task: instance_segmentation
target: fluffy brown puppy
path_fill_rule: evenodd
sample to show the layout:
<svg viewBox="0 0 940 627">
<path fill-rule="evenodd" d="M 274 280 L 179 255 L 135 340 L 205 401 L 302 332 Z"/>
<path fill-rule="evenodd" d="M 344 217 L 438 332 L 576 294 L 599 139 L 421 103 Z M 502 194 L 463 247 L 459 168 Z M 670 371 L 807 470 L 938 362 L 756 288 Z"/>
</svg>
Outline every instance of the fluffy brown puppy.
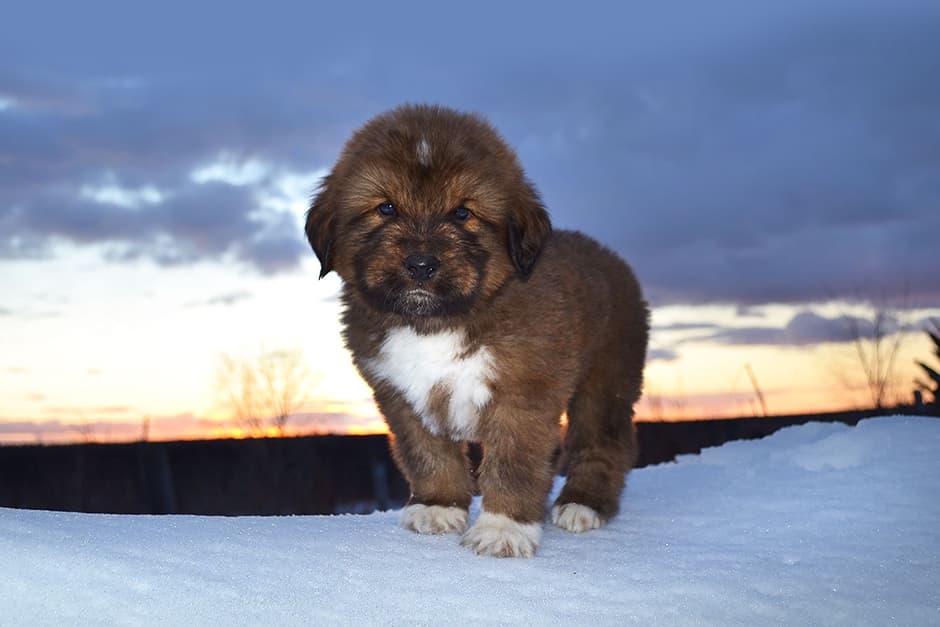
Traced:
<svg viewBox="0 0 940 627">
<path fill-rule="evenodd" d="M 632 271 L 615 254 L 578 232 L 552 231 L 547 213 L 512 151 L 493 128 L 480 117 L 432 106 L 403 106 L 372 119 L 353 135 L 316 195 L 307 216 L 306 233 L 321 264 L 321 277 L 333 269 L 343 278 L 345 340 L 393 434 L 393 455 L 411 487 L 412 497 L 402 513 L 401 526 L 420 533 L 465 532 L 474 483 L 467 466 L 466 441 L 480 441 L 484 453 L 477 478 L 484 511 L 463 536 L 463 544 L 483 555 L 532 556 L 539 544 L 545 504 L 553 480 L 552 456 L 558 444 L 560 415 L 567 410 L 568 479 L 552 509 L 552 522 L 574 533 L 602 526 L 616 512 L 625 477 L 637 458 L 632 407 L 640 396 L 648 333 L 648 309 Z"/>
</svg>

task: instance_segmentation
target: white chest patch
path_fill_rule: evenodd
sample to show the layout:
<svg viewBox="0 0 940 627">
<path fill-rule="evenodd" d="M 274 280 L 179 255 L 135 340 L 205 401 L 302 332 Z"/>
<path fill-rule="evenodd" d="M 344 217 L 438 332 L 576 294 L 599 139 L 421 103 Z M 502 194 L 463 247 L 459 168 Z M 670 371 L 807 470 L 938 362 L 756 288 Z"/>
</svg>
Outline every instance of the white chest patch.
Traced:
<svg viewBox="0 0 940 627">
<path fill-rule="evenodd" d="M 425 425 L 432 433 L 439 434 L 444 430 L 457 437 L 472 438 L 475 434 L 480 411 L 491 399 L 489 381 L 492 377 L 493 359 L 489 349 L 483 346 L 471 353 L 466 354 L 466 338 L 463 331 L 455 330 L 421 336 L 409 327 L 398 327 L 387 332 L 377 357 L 366 364 L 369 371 L 393 385 L 410 403 Z M 449 395 L 445 417 L 432 415 L 429 405 L 431 391 L 435 387 Z"/>
</svg>

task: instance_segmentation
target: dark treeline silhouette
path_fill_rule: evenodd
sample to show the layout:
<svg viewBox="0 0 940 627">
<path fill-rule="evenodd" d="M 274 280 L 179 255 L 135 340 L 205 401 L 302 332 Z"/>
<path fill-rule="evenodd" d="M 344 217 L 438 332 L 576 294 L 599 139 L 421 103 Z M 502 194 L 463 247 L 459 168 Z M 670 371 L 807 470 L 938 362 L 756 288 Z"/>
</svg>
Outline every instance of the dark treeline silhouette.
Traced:
<svg viewBox="0 0 940 627">
<path fill-rule="evenodd" d="M 178 513 L 224 515 L 314 514 L 385 509 L 401 504 L 407 498 L 407 487 L 390 458 L 386 436 L 327 436 L 104 444 L 95 443 L 54 446 L 0 446 L 0 506 L 35 509 L 119 513 Z"/>
<path fill-rule="evenodd" d="M 0 446 L 0 507 L 115 513 L 242 515 L 360 513 L 400 507 L 407 499 L 409 489 L 391 459 L 386 436 L 312 436 L 308 437 L 111 444 Z M 639 467 L 665 462 L 728 441 L 763 437 L 783 427 L 814 421 L 840 422 L 853 425 L 862 419 L 886 412 L 857 411 L 814 415 L 679 422 L 638 422 Z M 915 412 L 918 408 L 895 408 L 892 412 Z M 479 450 L 470 456 L 479 459 Z"/>
</svg>

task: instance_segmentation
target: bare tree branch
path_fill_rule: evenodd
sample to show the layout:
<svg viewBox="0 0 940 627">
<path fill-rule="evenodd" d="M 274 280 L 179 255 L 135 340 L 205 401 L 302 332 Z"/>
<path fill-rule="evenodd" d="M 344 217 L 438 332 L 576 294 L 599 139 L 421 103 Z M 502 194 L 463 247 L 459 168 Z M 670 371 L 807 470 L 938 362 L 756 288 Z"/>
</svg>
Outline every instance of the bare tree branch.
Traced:
<svg viewBox="0 0 940 627">
<path fill-rule="evenodd" d="M 897 357 L 904 339 L 905 328 L 898 320 L 892 309 L 885 305 L 874 307 L 871 319 L 867 320 L 851 316 L 845 316 L 848 334 L 851 339 L 859 368 L 873 407 L 879 410 L 895 404 L 898 400 L 898 388 L 900 383 L 896 366 Z"/>
<path fill-rule="evenodd" d="M 263 435 L 268 422 L 276 429 L 279 435 L 284 435 L 289 418 L 301 408 L 308 398 L 308 390 L 312 383 L 312 377 L 304 362 L 302 351 L 281 349 L 262 353 L 252 360 L 239 361 L 228 355 L 222 355 L 217 374 L 217 386 L 223 402 L 231 411 L 234 419 L 253 435 Z"/>
</svg>

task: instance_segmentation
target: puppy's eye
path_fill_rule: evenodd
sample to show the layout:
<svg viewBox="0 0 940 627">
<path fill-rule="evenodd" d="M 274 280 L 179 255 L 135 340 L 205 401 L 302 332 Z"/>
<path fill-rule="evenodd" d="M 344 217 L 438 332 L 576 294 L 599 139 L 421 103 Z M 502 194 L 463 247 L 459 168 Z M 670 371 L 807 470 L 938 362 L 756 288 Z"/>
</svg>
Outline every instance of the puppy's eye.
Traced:
<svg viewBox="0 0 940 627">
<path fill-rule="evenodd" d="M 463 206 L 460 206 L 454 210 L 453 214 L 454 218 L 460 221 L 465 221 L 469 218 L 471 214 L 470 210 Z"/>
<path fill-rule="evenodd" d="M 386 202 L 378 205 L 377 210 L 380 214 L 387 217 L 392 216 L 396 214 L 396 209 L 394 205 L 390 202 Z"/>
</svg>

